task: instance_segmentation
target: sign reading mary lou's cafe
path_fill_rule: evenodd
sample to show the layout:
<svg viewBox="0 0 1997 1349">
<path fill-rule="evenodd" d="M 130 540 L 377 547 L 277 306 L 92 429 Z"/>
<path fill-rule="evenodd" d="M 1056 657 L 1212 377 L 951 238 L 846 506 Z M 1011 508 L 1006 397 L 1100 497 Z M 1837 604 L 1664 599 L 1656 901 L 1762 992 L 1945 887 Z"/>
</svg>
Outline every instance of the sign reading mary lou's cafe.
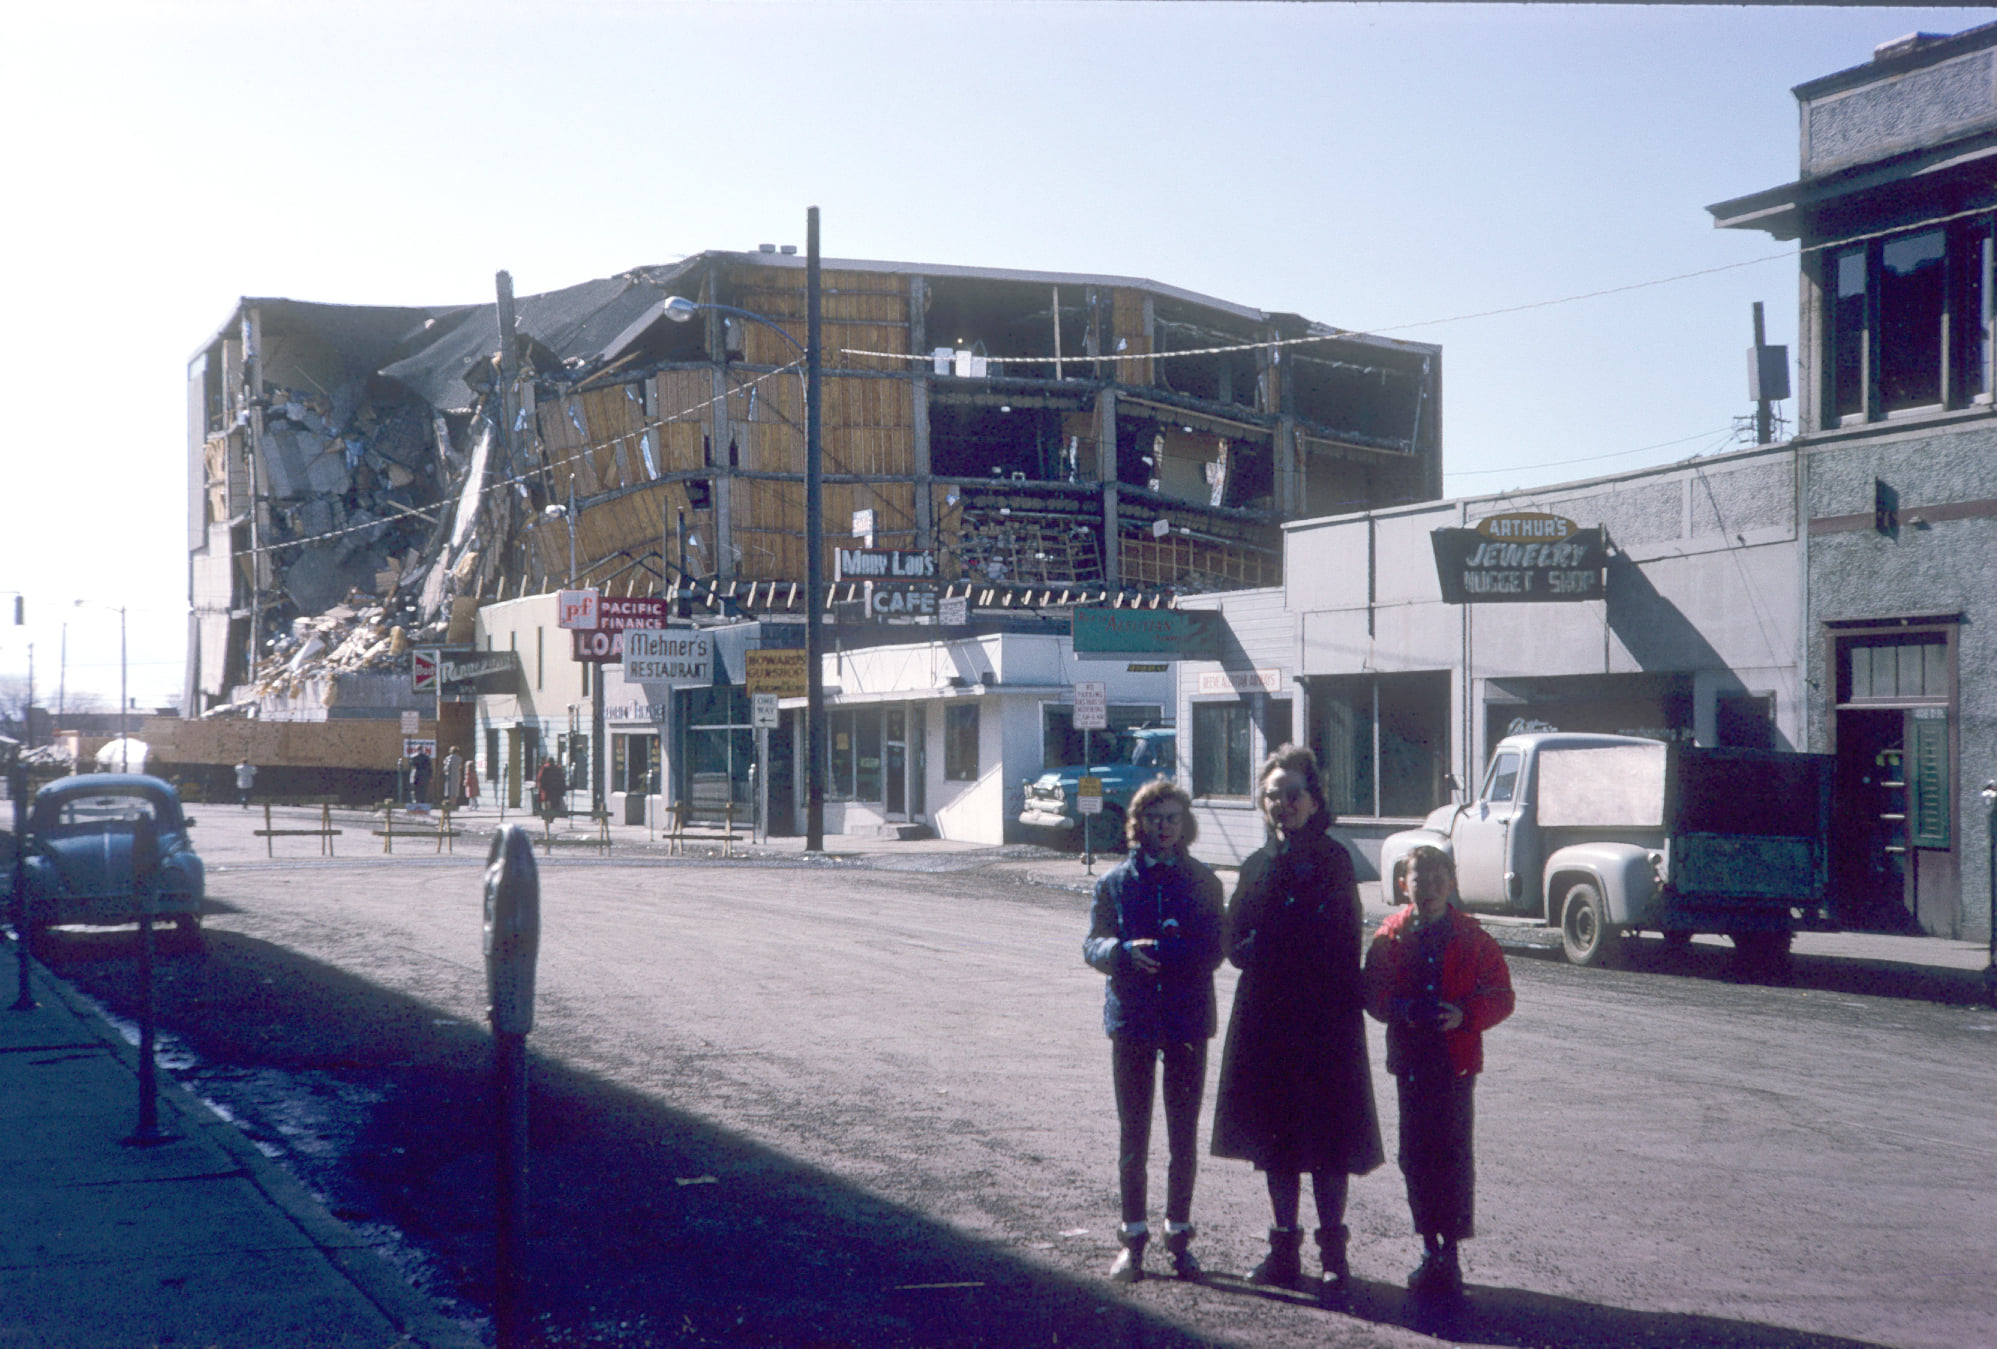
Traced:
<svg viewBox="0 0 1997 1349">
<path fill-rule="evenodd" d="M 1602 528 L 1583 529 L 1564 517 L 1544 513 L 1520 512 L 1487 517 L 1471 528 L 1448 528 L 1432 531 L 1431 536 L 1443 602 L 1454 604 L 1505 602 L 1551 602 L 1597 600 L 1604 598 L 1605 536 Z"/>
</svg>

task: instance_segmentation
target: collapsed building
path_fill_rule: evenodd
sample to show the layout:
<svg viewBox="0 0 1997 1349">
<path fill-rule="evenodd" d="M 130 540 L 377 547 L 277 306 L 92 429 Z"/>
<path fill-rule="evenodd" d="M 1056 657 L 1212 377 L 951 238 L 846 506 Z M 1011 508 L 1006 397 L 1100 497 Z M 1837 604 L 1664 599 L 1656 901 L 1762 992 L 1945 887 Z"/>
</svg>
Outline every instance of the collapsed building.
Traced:
<svg viewBox="0 0 1997 1349">
<path fill-rule="evenodd" d="M 689 622 L 804 617 L 806 260 L 787 250 L 709 253 L 516 300 L 503 273 L 492 304 L 388 308 L 246 298 L 190 363 L 190 624 L 184 704 L 194 714 L 333 720 L 430 706 L 406 686 L 410 646 L 468 643 L 477 606 L 568 586 L 671 598 Z M 831 259 L 822 265 L 822 520 L 827 551 L 863 546 L 933 553 L 946 593 L 965 600 L 972 618 L 1029 614 L 1058 625 L 1075 605 L 1170 605 L 1178 595 L 1277 584 L 1286 520 L 1437 498 L 1441 481 L 1440 348 L 1349 332 L 1136 278 Z M 820 599 L 829 622 L 853 622 L 836 581 Z"/>
</svg>

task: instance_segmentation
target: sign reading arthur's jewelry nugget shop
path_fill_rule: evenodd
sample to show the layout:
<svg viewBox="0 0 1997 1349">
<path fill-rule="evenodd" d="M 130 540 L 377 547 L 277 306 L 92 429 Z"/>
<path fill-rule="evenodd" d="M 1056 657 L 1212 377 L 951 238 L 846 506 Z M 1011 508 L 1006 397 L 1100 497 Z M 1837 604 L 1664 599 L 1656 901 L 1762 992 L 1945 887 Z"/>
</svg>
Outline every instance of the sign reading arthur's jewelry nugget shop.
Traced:
<svg viewBox="0 0 1997 1349">
<path fill-rule="evenodd" d="M 1433 530 L 1431 536 L 1442 596 L 1445 603 L 1548 602 L 1595 600 L 1604 598 L 1605 539 L 1602 528 L 1582 529 L 1563 517 L 1540 513 L 1514 513 L 1485 518 L 1473 528 Z"/>
</svg>

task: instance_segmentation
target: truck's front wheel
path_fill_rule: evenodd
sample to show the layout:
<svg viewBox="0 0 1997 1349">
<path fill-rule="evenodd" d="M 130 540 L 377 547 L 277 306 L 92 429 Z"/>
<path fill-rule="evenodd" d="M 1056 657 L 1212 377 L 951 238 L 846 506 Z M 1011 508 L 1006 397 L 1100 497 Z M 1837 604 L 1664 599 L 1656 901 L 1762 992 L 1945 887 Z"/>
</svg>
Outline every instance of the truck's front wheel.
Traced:
<svg viewBox="0 0 1997 1349">
<path fill-rule="evenodd" d="M 1562 906 L 1562 948 L 1567 962 L 1584 968 L 1610 965 L 1621 950 L 1622 934 L 1609 920 L 1607 909 L 1599 890 L 1591 883 L 1577 883 L 1567 890 Z"/>
</svg>

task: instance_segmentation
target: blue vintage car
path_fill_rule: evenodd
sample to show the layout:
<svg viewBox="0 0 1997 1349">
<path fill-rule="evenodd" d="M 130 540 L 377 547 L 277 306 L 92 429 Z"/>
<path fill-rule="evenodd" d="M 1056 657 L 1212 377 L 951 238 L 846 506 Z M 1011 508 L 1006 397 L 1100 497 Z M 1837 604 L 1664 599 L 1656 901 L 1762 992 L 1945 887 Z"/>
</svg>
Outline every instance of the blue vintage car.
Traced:
<svg viewBox="0 0 1997 1349">
<path fill-rule="evenodd" d="M 184 935 L 199 936 L 206 870 L 188 840 L 186 820 L 176 790 L 163 779 L 140 774 L 88 774 L 61 779 L 41 789 L 34 798 L 23 843 L 21 864 L 29 933 L 60 925 L 122 925 L 139 921 L 141 899 L 134 886 L 134 842 L 148 821 L 155 841 L 155 916 L 173 922 Z"/>
</svg>

